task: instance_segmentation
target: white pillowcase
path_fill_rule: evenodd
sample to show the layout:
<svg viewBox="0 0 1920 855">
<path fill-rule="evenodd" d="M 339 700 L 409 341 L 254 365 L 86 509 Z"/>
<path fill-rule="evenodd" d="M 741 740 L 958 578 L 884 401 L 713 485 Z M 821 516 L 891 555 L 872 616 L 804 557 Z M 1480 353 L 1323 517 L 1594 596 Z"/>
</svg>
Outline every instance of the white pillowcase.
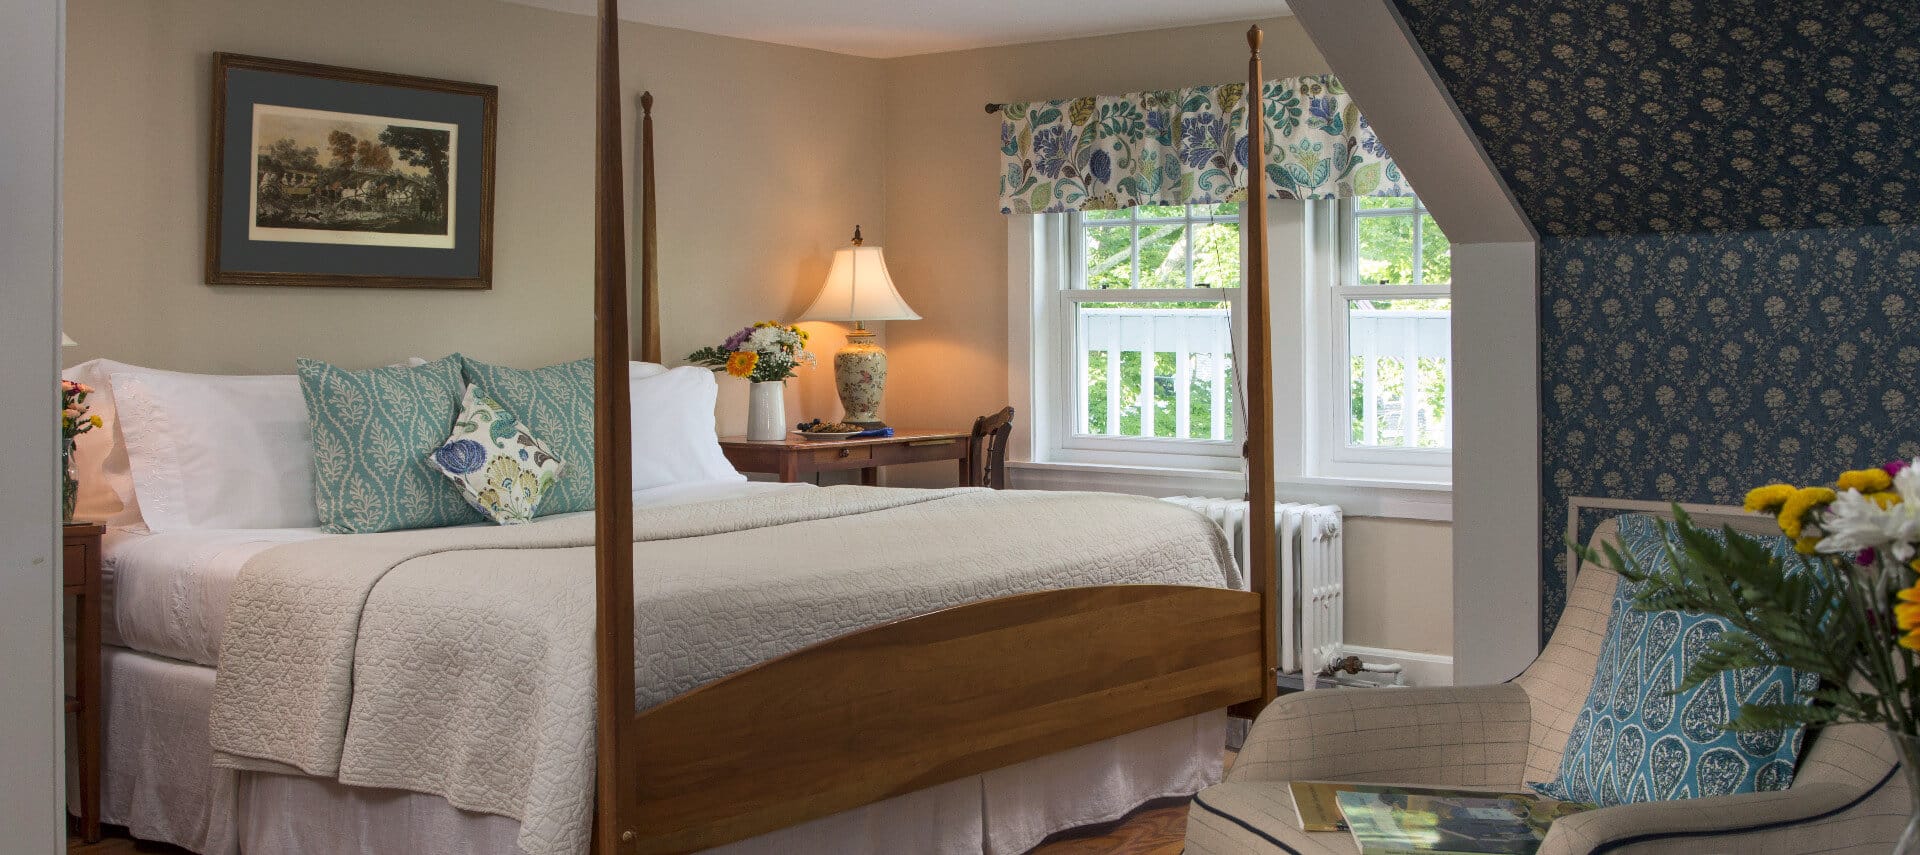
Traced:
<svg viewBox="0 0 1920 855">
<path fill-rule="evenodd" d="M 320 525 L 314 494 L 313 449 L 304 399 L 295 375 L 237 376 L 200 375 L 129 367 L 110 373 L 135 492 L 147 529 L 156 532 L 196 529 L 303 528 Z"/>
<path fill-rule="evenodd" d="M 729 463 L 719 445 L 714 414 L 719 387 L 710 369 L 690 366 L 664 370 L 651 376 L 640 377 L 642 363 L 636 363 L 630 374 L 633 490 L 639 490 L 675 484 L 720 481 L 742 482 L 747 479 Z"/>
</svg>

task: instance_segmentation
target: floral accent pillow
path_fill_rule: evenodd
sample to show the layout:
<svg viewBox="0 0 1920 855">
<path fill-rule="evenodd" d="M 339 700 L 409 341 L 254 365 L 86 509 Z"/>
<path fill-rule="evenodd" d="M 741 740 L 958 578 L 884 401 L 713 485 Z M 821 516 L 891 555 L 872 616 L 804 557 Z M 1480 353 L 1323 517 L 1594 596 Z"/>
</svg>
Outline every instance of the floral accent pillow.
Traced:
<svg viewBox="0 0 1920 855">
<path fill-rule="evenodd" d="M 499 525 L 518 524 L 532 520 L 540 503 L 565 469 L 565 463 L 556 457 L 519 422 L 497 402 L 481 393 L 476 385 L 469 384 L 450 437 L 428 456 L 429 464 L 455 483 L 469 505 Z"/>
</svg>

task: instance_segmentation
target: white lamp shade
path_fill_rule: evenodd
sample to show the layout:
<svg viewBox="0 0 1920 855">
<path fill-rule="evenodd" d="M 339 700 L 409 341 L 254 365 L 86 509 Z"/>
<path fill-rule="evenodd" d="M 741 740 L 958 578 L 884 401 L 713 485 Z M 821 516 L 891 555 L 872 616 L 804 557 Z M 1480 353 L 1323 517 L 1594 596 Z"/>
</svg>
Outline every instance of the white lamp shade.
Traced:
<svg viewBox="0 0 1920 855">
<path fill-rule="evenodd" d="M 839 249 L 836 253 L 826 281 L 818 297 L 797 320 L 802 321 L 859 321 L 912 320 L 921 318 L 900 296 L 887 270 L 881 247 L 858 245 Z"/>
<path fill-rule="evenodd" d="M 62 347 L 72 347 L 77 346 L 77 342 L 73 340 L 73 339 L 62 331 Z"/>
</svg>

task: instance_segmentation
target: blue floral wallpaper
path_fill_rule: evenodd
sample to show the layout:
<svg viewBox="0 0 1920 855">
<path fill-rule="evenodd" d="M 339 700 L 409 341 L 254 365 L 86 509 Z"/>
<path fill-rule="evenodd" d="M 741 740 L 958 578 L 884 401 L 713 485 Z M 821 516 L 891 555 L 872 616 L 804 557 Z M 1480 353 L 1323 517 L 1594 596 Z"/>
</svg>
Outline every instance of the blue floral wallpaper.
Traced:
<svg viewBox="0 0 1920 855">
<path fill-rule="evenodd" d="M 1920 166 L 1920 17 L 1907 1 L 1863 0 L 1793 3 L 1756 0 L 1395 0 L 1404 19 L 1541 237 L 1541 317 L 1543 633 L 1550 631 L 1564 601 L 1561 537 L 1567 497 L 1577 495 L 1736 503 L 1749 486 L 1771 479 L 1824 482 L 1843 469 L 1920 453 Z"/>
</svg>

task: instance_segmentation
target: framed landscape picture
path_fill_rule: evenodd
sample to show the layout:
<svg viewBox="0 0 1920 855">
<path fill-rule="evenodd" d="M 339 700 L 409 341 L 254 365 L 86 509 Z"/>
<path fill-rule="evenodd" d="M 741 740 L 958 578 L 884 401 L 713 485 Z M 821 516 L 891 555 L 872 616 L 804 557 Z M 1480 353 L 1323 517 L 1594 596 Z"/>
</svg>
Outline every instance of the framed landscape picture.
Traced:
<svg viewBox="0 0 1920 855">
<path fill-rule="evenodd" d="M 490 287 L 497 87 L 231 54 L 217 53 L 214 62 L 206 278 L 207 284 L 486 289 Z"/>
</svg>

